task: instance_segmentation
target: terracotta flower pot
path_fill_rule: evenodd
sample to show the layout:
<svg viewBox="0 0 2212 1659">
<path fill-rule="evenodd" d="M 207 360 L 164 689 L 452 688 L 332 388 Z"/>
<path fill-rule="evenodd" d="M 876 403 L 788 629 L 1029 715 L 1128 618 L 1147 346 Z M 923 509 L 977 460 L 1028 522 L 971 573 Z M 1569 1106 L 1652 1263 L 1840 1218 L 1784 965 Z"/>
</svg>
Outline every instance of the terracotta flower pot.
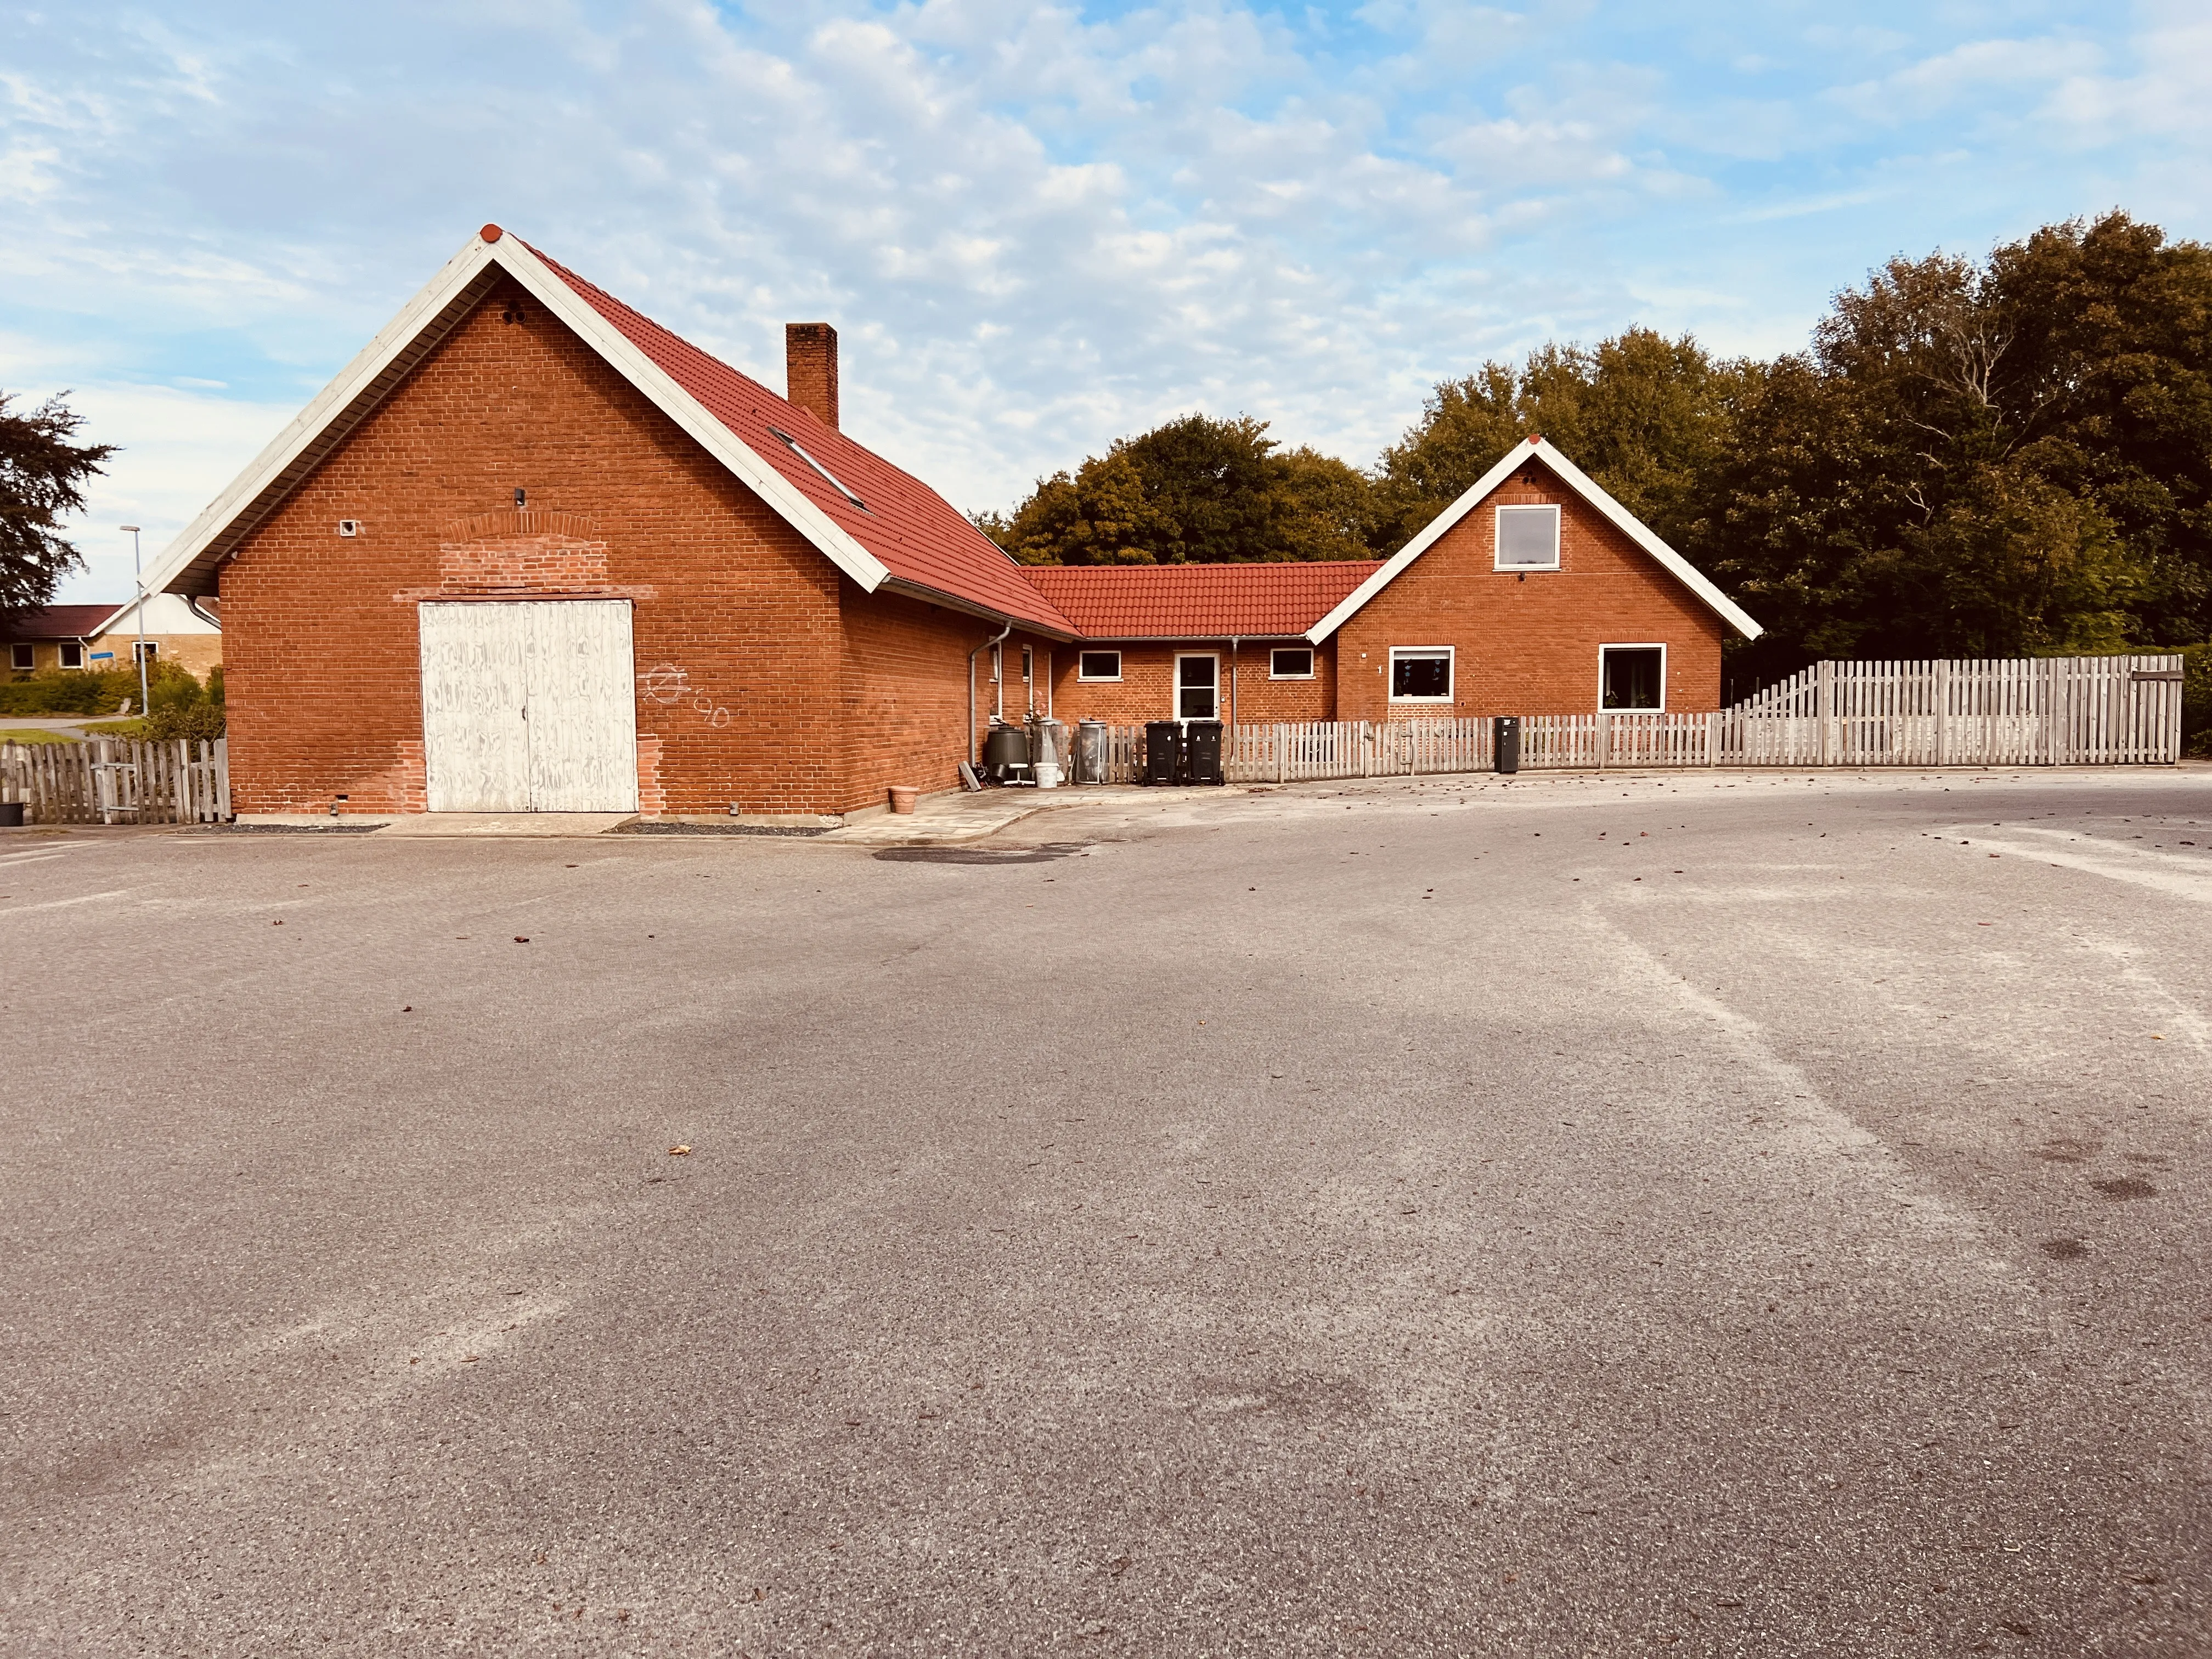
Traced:
<svg viewBox="0 0 2212 1659">
<path fill-rule="evenodd" d="M 896 814 L 912 814 L 915 811 L 919 793 L 918 787 L 892 785 L 889 789 L 890 809 Z"/>
</svg>

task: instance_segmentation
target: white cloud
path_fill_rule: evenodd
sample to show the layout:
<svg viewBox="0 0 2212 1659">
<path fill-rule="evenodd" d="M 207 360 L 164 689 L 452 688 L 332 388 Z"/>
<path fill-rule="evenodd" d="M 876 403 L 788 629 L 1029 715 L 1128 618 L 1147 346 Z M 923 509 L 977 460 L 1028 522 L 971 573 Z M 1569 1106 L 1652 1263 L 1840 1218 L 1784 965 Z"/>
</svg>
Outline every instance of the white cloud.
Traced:
<svg viewBox="0 0 2212 1659">
<path fill-rule="evenodd" d="M 2045 113 L 2063 125 L 2075 143 L 2108 143 L 2137 136 L 2160 140 L 2191 139 L 2199 147 L 2186 159 L 2202 161 L 2202 147 L 2212 131 L 2212 17 L 2197 6 L 2158 8 L 2156 20 L 2139 40 L 2133 74 L 2104 75 L 2084 73 L 2069 76 L 2053 91 Z"/>
<path fill-rule="evenodd" d="M 87 510 L 65 528 L 88 567 L 68 578 L 60 598 L 65 602 L 120 601 L 133 593 L 131 539 L 117 527 L 129 522 L 141 526 L 143 551 L 148 562 L 298 413 L 293 405 L 246 402 L 156 386 L 95 382 L 69 386 L 69 406 L 87 418 L 78 441 L 113 443 L 122 451 L 86 489 Z M 25 387 L 16 407 L 33 405 L 64 387 L 28 379 L 0 341 L 0 384 Z"/>
<path fill-rule="evenodd" d="M 379 7 L 295 9 L 274 0 L 87 0 L 70 13 L 22 14 L 0 82 L 0 273 L 11 301 L 0 384 L 76 385 L 109 440 L 127 443 L 100 518 L 182 523 L 484 219 L 498 219 L 701 343 L 777 382 L 783 320 L 826 317 L 844 334 L 848 425 L 968 506 L 995 505 L 1118 434 L 1193 407 L 1273 418 L 1279 434 L 1366 461 L 1415 415 L 1426 385 L 1553 334 L 1592 337 L 1638 320 L 1702 331 L 1731 349 L 1798 339 L 1828 293 L 1899 246 L 1972 246 L 2105 203 L 2148 180 L 2183 233 L 2201 233 L 2212 38 L 2192 11 L 2157 13 L 2140 41 L 2084 26 L 2001 41 L 1903 0 L 1875 0 L 1850 26 L 1808 29 L 1792 10 L 1692 0 L 1674 11 L 1537 0 L 1516 9 L 1380 0 L 1350 15 L 1264 12 L 1227 0 L 1103 15 L 1012 0 L 883 0 L 740 13 L 693 0 L 390 0 Z"/>
<path fill-rule="evenodd" d="M 2101 60 L 2101 48 L 2088 40 L 2050 38 L 2029 40 L 1992 39 L 1966 42 L 1908 65 L 1880 79 L 1837 89 L 1832 95 L 1837 104 L 1863 120 L 1887 123 L 1926 119 L 1990 88 L 2007 90 L 2053 86 L 2093 71 Z"/>
</svg>

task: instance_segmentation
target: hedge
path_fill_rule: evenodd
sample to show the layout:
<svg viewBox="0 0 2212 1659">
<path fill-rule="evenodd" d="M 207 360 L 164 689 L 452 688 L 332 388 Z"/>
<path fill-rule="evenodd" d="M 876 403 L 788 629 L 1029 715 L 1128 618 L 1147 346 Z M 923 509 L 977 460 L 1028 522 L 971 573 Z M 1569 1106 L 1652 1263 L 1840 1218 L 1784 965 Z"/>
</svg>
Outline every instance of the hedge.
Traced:
<svg viewBox="0 0 2212 1659">
<path fill-rule="evenodd" d="M 2212 644 L 2201 644 L 2183 649 L 2185 665 L 2183 722 L 2185 755 L 2212 759 Z"/>
<path fill-rule="evenodd" d="M 134 666 L 90 671 L 58 670 L 0 682 L 0 716 L 114 715 L 127 700 L 138 714 L 139 678 Z M 206 687 L 179 665 L 158 659 L 149 665 L 148 693 L 154 712 L 170 707 L 184 708 L 221 699 L 220 669 L 210 672 L 211 687 Z"/>
</svg>

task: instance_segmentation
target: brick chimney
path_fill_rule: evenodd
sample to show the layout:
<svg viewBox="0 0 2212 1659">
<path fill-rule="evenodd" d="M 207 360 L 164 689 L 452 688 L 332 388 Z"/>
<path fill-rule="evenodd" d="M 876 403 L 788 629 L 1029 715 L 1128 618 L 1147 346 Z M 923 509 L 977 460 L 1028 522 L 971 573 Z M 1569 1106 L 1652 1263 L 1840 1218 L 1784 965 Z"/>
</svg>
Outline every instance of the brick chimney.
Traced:
<svg viewBox="0 0 2212 1659">
<path fill-rule="evenodd" d="M 839 379 L 837 334 L 832 325 L 817 323 L 787 323 L 786 331 L 787 400 L 809 411 L 833 430 L 839 426 Z"/>
</svg>

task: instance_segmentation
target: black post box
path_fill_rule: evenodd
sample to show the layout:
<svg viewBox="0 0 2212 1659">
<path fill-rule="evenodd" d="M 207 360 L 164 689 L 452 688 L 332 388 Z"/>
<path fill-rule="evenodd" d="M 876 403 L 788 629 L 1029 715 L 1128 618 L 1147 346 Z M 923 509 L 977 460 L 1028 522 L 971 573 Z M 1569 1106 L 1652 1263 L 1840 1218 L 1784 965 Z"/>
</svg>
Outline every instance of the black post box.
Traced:
<svg viewBox="0 0 2212 1659">
<path fill-rule="evenodd" d="M 1150 786 L 1174 785 L 1181 780 L 1183 767 L 1182 727 L 1176 721 L 1150 721 L 1146 726 L 1145 782 Z"/>
<path fill-rule="evenodd" d="M 1519 770 L 1521 754 L 1521 724 L 1519 717 L 1500 716 L 1493 719 L 1493 733 L 1495 770 L 1501 774 L 1515 774 Z"/>
</svg>

